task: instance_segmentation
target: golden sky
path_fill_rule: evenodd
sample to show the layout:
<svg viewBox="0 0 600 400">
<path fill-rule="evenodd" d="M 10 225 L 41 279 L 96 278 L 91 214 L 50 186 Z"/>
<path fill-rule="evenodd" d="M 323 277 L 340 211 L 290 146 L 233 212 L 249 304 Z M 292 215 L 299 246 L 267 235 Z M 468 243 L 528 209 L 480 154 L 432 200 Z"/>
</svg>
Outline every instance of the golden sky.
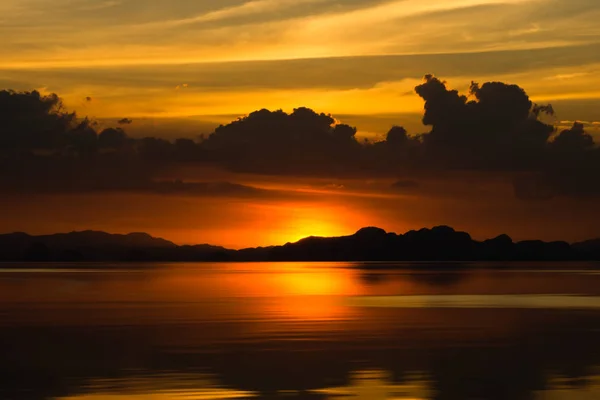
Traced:
<svg viewBox="0 0 600 400">
<path fill-rule="evenodd" d="M 337 115 L 354 123 L 364 135 L 383 134 L 390 126 L 389 118 L 380 117 L 392 115 L 416 134 L 423 130 L 418 121 L 423 102 L 412 91 L 425 73 L 433 73 L 450 81 L 456 89 L 466 88 L 471 80 L 497 80 L 523 85 L 535 101 L 556 102 L 560 119 L 600 120 L 600 51 L 598 22 L 600 9 L 596 0 L 429 0 L 223 0 L 219 1 L 105 0 L 4 0 L 0 6 L 0 59 L 0 87 L 17 89 L 39 89 L 60 93 L 70 108 L 100 119 L 133 118 L 138 121 L 130 130 L 151 127 L 160 132 L 178 130 L 188 135 L 211 131 L 215 125 L 260 108 L 290 110 L 301 105 Z"/>
<path fill-rule="evenodd" d="M 568 126 L 575 120 L 585 121 L 587 130 L 598 138 L 600 124 L 600 4 L 593 0 L 106 0 L 3 0 L 0 4 L 0 88 L 59 93 L 68 108 L 100 121 L 101 126 L 114 126 L 121 117 L 134 119 L 126 129 L 131 136 L 195 137 L 260 108 L 291 110 L 303 106 L 334 115 L 338 120 L 358 127 L 359 135 L 382 138 L 392 125 L 404 125 L 412 135 L 430 130 L 421 124 L 423 101 L 413 90 L 429 72 L 448 81 L 451 87 L 466 93 L 471 81 L 501 81 L 522 86 L 535 102 L 552 103 L 557 111 L 553 124 Z M 585 212 L 596 209 L 592 203 L 579 205 L 579 214 L 573 215 L 568 204 L 557 200 L 540 205 L 524 205 L 514 198 L 510 184 L 487 179 L 457 180 L 451 190 L 438 181 L 431 185 L 429 194 L 381 196 L 373 185 L 389 186 L 390 182 L 288 179 L 284 185 L 274 177 L 230 177 L 226 180 L 278 191 L 274 197 L 254 199 L 184 198 L 113 196 L 40 197 L 12 202 L 5 198 L 0 203 L 17 211 L 0 225 L 0 229 L 46 233 L 84 228 L 121 232 L 141 230 L 182 243 L 207 242 L 235 247 L 281 243 L 310 235 L 347 235 L 365 225 L 378 225 L 396 232 L 444 223 L 483 237 L 506 232 L 519 238 L 582 239 L 600 232 Z M 488 185 L 502 185 L 502 196 L 485 191 Z M 48 203 L 63 217 L 47 215 Z M 545 218 L 552 212 L 560 227 Z M 480 198 L 475 207 L 464 199 Z"/>
</svg>

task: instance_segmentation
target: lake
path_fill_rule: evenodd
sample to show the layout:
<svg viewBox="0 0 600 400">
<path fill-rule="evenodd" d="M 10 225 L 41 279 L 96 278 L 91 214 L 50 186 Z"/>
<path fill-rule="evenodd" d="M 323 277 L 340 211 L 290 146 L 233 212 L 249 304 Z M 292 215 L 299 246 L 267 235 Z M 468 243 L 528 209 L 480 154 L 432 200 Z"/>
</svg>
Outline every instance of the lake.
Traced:
<svg viewBox="0 0 600 400">
<path fill-rule="evenodd" d="M 600 399 L 600 270 L 597 265 L 572 263 L 552 264 L 489 265 L 445 266 L 425 270 L 420 265 L 401 264 L 399 269 L 347 263 L 280 263 L 89 265 L 48 264 L 30 265 L 7 264 L 0 265 L 0 399 L 120 400 L 271 399 L 570 399 Z"/>
</svg>

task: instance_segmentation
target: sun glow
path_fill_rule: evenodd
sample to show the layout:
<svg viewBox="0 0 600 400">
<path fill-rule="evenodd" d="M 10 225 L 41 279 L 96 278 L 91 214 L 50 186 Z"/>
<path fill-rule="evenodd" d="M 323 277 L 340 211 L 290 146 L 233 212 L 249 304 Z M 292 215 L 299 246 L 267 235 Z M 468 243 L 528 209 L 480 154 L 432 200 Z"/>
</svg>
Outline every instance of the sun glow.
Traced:
<svg viewBox="0 0 600 400">
<path fill-rule="evenodd" d="M 346 307 L 343 300 L 346 296 L 361 293 L 360 289 L 352 275 L 343 272 L 327 270 L 318 265 L 313 265 L 311 269 L 305 264 L 291 263 L 281 266 L 286 272 L 275 275 L 269 282 L 272 292 L 277 292 L 281 294 L 281 300 L 266 311 L 290 318 L 304 320 L 336 320 L 342 318 L 347 318 L 357 310 Z"/>
<path fill-rule="evenodd" d="M 331 221 L 326 221 L 317 217 L 312 218 L 301 218 L 290 221 L 288 231 L 286 232 L 282 232 L 282 238 L 287 242 L 294 242 L 310 236 L 328 237 L 342 235 L 343 231 L 340 226 Z"/>
<path fill-rule="evenodd" d="M 352 213 L 350 211 L 337 207 L 328 206 L 317 204 L 312 205 L 310 204 L 299 205 L 293 204 L 284 204 L 282 205 L 271 205 L 268 207 L 270 214 L 268 219 L 269 227 L 267 242 L 269 243 L 284 244 L 290 242 L 296 242 L 304 238 L 313 236 L 326 237 L 330 237 L 341 236 L 351 234 L 356 230 L 353 226 L 349 226 L 349 221 L 357 222 L 354 218 L 350 218 Z"/>
</svg>

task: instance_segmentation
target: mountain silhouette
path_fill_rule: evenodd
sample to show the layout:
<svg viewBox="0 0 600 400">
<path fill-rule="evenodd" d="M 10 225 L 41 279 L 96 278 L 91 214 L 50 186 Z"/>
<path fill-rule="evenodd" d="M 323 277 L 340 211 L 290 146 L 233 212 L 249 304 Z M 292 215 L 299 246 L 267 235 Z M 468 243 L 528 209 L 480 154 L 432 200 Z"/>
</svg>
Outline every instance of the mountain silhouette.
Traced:
<svg viewBox="0 0 600 400">
<path fill-rule="evenodd" d="M 0 235 L 0 260 L 48 261 L 121 260 L 127 260 L 135 256 L 136 252 L 143 252 L 151 249 L 155 251 L 179 248 L 174 243 L 160 238 L 155 238 L 145 233 L 132 233 L 125 235 L 94 231 L 82 231 L 49 235 L 33 236 L 23 233 L 17 233 Z"/>
<path fill-rule="evenodd" d="M 364 228 L 349 236 L 333 237 L 309 237 L 294 243 L 277 246 L 233 250 L 207 244 L 179 246 L 167 240 L 156 238 L 144 233 L 133 233 L 126 235 L 89 231 L 39 236 L 32 236 L 25 233 L 0 234 L 0 261 L 207 261 L 420 261 L 535 261 L 600 260 L 600 238 L 579 243 L 531 241 L 514 242 L 507 234 L 483 241 L 475 241 L 468 233 L 458 231 L 444 225 L 429 229 L 414 230 L 403 234 L 390 233 L 380 228 L 372 227 Z"/>
</svg>

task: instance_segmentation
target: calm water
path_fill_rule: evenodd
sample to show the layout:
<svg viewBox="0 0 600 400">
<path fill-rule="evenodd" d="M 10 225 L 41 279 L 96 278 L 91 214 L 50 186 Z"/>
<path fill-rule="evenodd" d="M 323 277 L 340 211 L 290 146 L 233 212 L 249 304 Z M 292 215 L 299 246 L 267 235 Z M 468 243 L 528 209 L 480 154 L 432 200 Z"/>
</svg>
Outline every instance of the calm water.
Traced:
<svg viewBox="0 0 600 400">
<path fill-rule="evenodd" d="M 539 271 L 543 265 L 523 265 L 521 271 L 484 269 L 432 272 L 384 269 L 368 272 L 351 264 L 259 263 L 255 264 L 152 264 L 135 266 L 39 265 L 35 269 L 19 270 L 10 265 L 0 265 L 0 399 L 138 400 L 251 399 L 594 399 L 600 398 L 600 272 L 593 271 L 594 265 L 555 264 L 552 271 Z"/>
</svg>

